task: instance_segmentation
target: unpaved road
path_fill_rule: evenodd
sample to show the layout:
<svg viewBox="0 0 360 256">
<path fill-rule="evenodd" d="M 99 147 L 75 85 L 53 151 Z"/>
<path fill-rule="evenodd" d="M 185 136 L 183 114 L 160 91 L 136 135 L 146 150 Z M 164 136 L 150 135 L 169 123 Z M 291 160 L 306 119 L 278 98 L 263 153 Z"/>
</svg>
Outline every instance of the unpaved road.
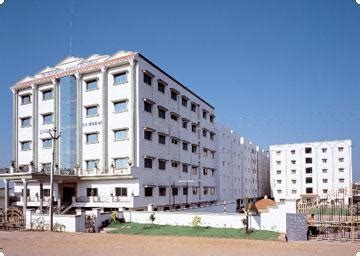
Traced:
<svg viewBox="0 0 360 256">
<path fill-rule="evenodd" d="M 62 233 L 38 232 L 0 232 L 0 251 L 4 252 L 6 256 L 21 255 L 71 255 L 75 256 L 90 255 L 134 255 L 139 256 L 144 255 L 149 256 L 153 255 L 180 256 L 196 255 L 200 256 L 211 255 L 219 256 L 224 255 L 272 255 L 277 256 L 288 255 L 292 256 L 303 255 L 324 255 L 328 256 L 335 255 L 355 255 L 355 251 L 360 250 L 360 243 L 322 242 L 313 241 L 305 242 L 291 242 L 287 243 L 275 241 L 263 241 L 247 240 L 182 237 L 144 236 L 113 234 Z"/>
</svg>

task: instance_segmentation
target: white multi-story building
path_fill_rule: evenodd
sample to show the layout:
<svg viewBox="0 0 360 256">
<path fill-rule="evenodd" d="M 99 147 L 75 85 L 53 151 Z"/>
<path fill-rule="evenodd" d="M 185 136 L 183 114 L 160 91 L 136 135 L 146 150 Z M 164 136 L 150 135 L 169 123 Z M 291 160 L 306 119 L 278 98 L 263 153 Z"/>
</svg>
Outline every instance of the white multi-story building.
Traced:
<svg viewBox="0 0 360 256">
<path fill-rule="evenodd" d="M 217 200 L 216 183 L 216 137 L 214 109 L 211 105 L 139 53 L 121 51 L 113 55 L 93 55 L 87 58 L 68 57 L 53 67 L 48 67 L 31 77 L 27 77 L 17 83 L 11 88 L 13 93 L 13 125 L 14 129 L 13 146 L 13 164 L 10 172 L 1 175 L 7 185 L 8 181 L 15 181 L 15 194 L 22 198 L 18 205 L 39 206 L 41 200 L 47 201 L 49 194 L 49 171 L 51 167 L 53 147 L 55 152 L 55 181 L 54 196 L 57 201 L 78 207 L 129 208 L 144 208 L 151 204 L 158 209 L 168 209 Z M 48 131 L 54 128 L 61 132 L 61 137 L 54 144 Z"/>
<path fill-rule="evenodd" d="M 218 182 L 218 191 L 220 200 L 239 200 L 239 204 L 243 204 L 247 195 L 252 201 L 270 194 L 270 164 L 268 152 L 261 149 L 250 141 L 241 136 L 232 130 L 222 125 L 217 125 L 218 153 L 218 166 L 217 168 L 219 177 Z"/>
<path fill-rule="evenodd" d="M 327 141 L 306 143 L 279 145 L 274 145 L 270 146 L 270 159 L 271 173 L 270 177 L 272 193 L 276 201 L 281 201 L 287 199 L 292 199 L 305 201 L 322 201 L 341 200 L 347 203 L 352 182 L 351 140 L 340 140 L 338 141 Z"/>
</svg>

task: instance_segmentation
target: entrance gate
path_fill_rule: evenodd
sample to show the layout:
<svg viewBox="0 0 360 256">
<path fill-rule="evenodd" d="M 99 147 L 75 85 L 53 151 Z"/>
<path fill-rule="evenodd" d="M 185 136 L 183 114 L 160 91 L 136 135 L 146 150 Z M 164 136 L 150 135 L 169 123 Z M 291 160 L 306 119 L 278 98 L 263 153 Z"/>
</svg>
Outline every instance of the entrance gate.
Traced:
<svg viewBox="0 0 360 256">
<path fill-rule="evenodd" d="M 16 207 L 11 207 L 6 210 L 1 210 L 0 213 L 0 229 L 11 230 L 21 230 L 25 229 L 25 219 L 23 215 L 22 209 L 20 209 Z"/>
</svg>

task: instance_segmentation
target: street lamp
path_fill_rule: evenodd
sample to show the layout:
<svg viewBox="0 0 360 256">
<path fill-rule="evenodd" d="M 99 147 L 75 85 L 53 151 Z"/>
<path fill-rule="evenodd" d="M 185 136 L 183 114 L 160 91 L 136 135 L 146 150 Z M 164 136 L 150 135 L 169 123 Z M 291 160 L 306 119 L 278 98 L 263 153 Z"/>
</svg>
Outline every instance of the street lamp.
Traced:
<svg viewBox="0 0 360 256">
<path fill-rule="evenodd" d="M 57 134 L 57 130 L 55 126 L 54 128 L 48 131 L 48 132 L 52 139 L 53 148 L 52 157 L 52 167 L 50 173 L 50 203 L 49 211 L 50 227 L 50 231 L 53 231 L 53 194 L 54 178 L 55 160 L 55 145 L 56 141 L 60 138 L 61 134 L 62 133 Z"/>
</svg>

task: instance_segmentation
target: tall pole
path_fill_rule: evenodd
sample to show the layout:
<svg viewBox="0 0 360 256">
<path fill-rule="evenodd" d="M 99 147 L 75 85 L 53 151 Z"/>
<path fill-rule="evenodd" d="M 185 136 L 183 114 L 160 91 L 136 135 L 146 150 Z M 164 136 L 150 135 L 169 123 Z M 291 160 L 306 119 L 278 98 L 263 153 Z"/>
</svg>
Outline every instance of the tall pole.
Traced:
<svg viewBox="0 0 360 256">
<path fill-rule="evenodd" d="M 53 148 L 52 157 L 52 167 L 50 173 L 50 203 L 49 211 L 50 227 L 50 231 L 53 231 L 53 199 L 54 201 L 53 195 L 54 179 L 55 161 L 55 144 L 57 140 L 62 135 L 57 135 L 57 131 L 56 127 L 51 130 L 49 130 L 49 133 L 52 139 Z"/>
</svg>

